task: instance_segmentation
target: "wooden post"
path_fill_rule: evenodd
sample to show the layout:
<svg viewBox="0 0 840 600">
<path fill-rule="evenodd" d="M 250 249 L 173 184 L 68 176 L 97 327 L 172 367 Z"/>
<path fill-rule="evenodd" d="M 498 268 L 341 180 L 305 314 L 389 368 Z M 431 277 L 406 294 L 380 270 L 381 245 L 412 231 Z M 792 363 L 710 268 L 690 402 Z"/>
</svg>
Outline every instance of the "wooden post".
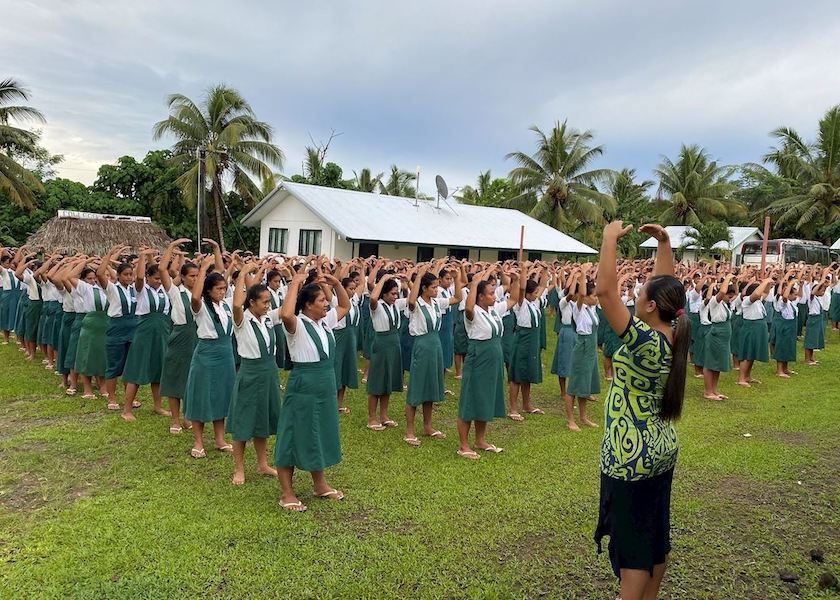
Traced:
<svg viewBox="0 0 840 600">
<path fill-rule="evenodd" d="M 770 216 L 765 216 L 764 226 L 762 247 L 761 264 L 761 277 L 764 278 L 765 276 L 766 261 L 766 257 L 768 246 L 768 240 L 770 233 Z"/>
<path fill-rule="evenodd" d="M 525 226 L 523 225 L 521 226 L 520 235 L 519 254 L 518 259 L 521 266 L 523 262 L 524 233 Z"/>
</svg>

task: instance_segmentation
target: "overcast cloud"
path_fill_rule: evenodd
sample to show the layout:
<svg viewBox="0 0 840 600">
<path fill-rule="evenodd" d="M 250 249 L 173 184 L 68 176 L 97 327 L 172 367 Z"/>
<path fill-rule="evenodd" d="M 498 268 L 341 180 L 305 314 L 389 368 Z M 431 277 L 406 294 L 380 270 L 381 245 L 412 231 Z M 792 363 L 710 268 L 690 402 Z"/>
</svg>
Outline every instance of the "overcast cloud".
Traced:
<svg viewBox="0 0 840 600">
<path fill-rule="evenodd" d="M 634 167 L 647 179 L 663 154 L 674 156 L 681 143 L 700 143 L 725 164 L 758 160 L 772 142 L 766 134 L 778 125 L 791 125 L 812 139 L 817 121 L 827 108 L 839 102 L 840 8 L 835 0 L 813 0 L 803 3 L 754 0 L 689 2 L 669 1 L 572 1 L 326 2 L 116 1 L 68 0 L 49 2 L 0 1 L 0 77 L 15 76 L 32 91 L 32 104 L 45 112 L 44 140 L 50 151 L 66 155 L 60 175 L 91 183 L 98 167 L 128 153 L 141 159 L 147 150 L 169 144 L 152 141 L 152 124 L 168 115 L 163 98 L 176 91 L 197 99 L 208 86 L 222 81 L 238 89 L 275 131 L 275 141 L 287 155 L 286 175 L 298 173 L 309 134 L 321 141 L 332 129 L 344 133 L 333 142 L 329 158 L 342 166 L 347 176 L 364 167 L 384 172 L 392 162 L 410 170 L 422 166 L 422 190 L 433 191 L 433 174 L 442 173 L 453 187 L 470 184 L 483 169 L 502 176 L 512 167 L 503 156 L 513 150 L 533 150 L 532 123 L 544 129 L 565 118 L 578 129 L 591 129 L 606 150 L 602 167 Z"/>
</svg>

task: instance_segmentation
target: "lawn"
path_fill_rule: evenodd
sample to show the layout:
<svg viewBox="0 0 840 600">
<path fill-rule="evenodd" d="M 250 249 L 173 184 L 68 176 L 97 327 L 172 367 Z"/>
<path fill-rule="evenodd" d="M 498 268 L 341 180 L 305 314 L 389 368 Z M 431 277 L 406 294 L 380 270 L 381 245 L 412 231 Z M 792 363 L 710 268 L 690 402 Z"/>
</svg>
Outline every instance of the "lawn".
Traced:
<svg viewBox="0 0 840 600">
<path fill-rule="evenodd" d="M 341 417 L 343 462 L 327 472 L 331 482 L 348 495 L 343 503 L 314 500 L 308 475 L 296 474 L 296 486 L 310 509 L 305 515 L 280 511 L 276 481 L 256 476 L 249 446 L 245 486 L 231 487 L 232 456 L 213 452 L 203 461 L 190 459 L 191 435 L 170 436 L 167 419 L 153 416 L 146 401 L 133 425 L 104 410 L 104 402 L 62 397 L 56 378 L 9 346 L 0 347 L 0 592 L 2 598 L 163 598 L 186 597 L 219 598 L 615 598 L 617 587 L 605 555 L 596 556 L 592 535 L 598 511 L 598 454 L 601 430 L 573 433 L 565 429 L 557 383 L 550 375 L 536 390 L 537 403 L 548 412 L 520 423 L 494 422 L 487 439 L 506 450 L 474 462 L 456 458 L 457 383 L 449 376 L 446 384 L 456 392 L 436 414 L 436 423 L 450 438 L 413 448 L 403 443 L 401 429 L 377 433 L 366 430 L 363 393 L 348 394 L 352 414 Z M 833 332 L 816 368 L 796 365 L 799 375 L 787 382 L 773 377 L 770 365 L 758 365 L 754 374 L 765 383 L 749 390 L 737 387 L 731 373 L 720 389 L 732 399 L 724 403 L 703 401 L 698 380 L 689 380 L 684 418 L 677 424 L 683 448 L 675 477 L 672 516 L 674 549 L 662 596 L 675 599 L 794 598 L 794 593 L 778 576 L 783 568 L 799 575 L 799 598 L 836 598 L 835 592 L 819 590 L 818 578 L 825 570 L 840 575 L 840 428 L 838 424 L 840 337 Z M 825 564 L 811 562 L 808 551 L 818 547 L 825 552 Z M 402 396 L 397 394 L 394 414 L 402 424 Z"/>
</svg>

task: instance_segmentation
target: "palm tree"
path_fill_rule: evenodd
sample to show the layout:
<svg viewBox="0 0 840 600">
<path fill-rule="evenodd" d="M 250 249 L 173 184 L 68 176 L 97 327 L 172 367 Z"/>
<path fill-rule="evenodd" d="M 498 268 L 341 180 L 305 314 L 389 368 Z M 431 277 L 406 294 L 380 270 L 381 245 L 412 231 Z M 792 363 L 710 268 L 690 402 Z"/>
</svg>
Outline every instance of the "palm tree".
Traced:
<svg viewBox="0 0 840 600">
<path fill-rule="evenodd" d="M 745 214 L 745 207 L 733 196 L 738 187 L 728 179 L 732 174 L 732 169 L 720 166 L 711 158 L 706 150 L 696 145 L 687 146 L 683 144 L 675 163 L 665 156 L 655 172 L 660 179 L 658 197 L 666 202 L 667 207 L 661 216 L 661 222 L 666 225 L 697 225 L 708 220 L 729 218 Z"/>
<path fill-rule="evenodd" d="M 460 195 L 461 201 L 466 204 L 479 205 L 486 205 L 489 200 L 489 195 L 492 179 L 490 170 L 479 174 L 475 188 L 469 186 L 465 186 Z"/>
<path fill-rule="evenodd" d="M 353 186 L 356 190 L 364 192 L 373 193 L 377 191 L 380 187 L 383 176 L 383 173 L 379 173 L 374 176 L 369 168 L 364 168 L 358 173 L 354 172 L 354 179 L 352 183 Z"/>
<path fill-rule="evenodd" d="M 635 169 L 623 169 L 612 176 L 609 186 L 609 195 L 616 200 L 616 219 L 620 219 L 629 224 L 633 224 L 637 227 L 618 241 L 618 246 L 624 256 L 631 258 L 636 256 L 639 246 L 647 236 L 638 232 L 638 226 L 642 224 L 656 220 L 655 209 L 648 195 L 648 190 L 654 185 L 653 181 L 645 180 L 637 183 Z"/>
<path fill-rule="evenodd" d="M 223 199 L 227 183 L 250 207 L 261 199 L 261 189 L 253 178 L 261 182 L 273 174 L 271 167 L 282 168 L 284 157 L 283 152 L 271 142 L 272 130 L 268 124 L 257 119 L 250 105 L 236 90 L 221 84 L 208 89 L 199 106 L 183 94 L 171 94 L 167 100 L 171 116 L 154 125 L 154 140 L 169 134 L 178 139 L 172 148 L 174 164 L 192 165 L 176 180 L 188 205 L 192 205 L 197 195 L 198 166 L 195 153 L 200 149 L 206 152 L 206 172 L 217 239 L 224 248 L 222 228 Z"/>
<path fill-rule="evenodd" d="M 516 196 L 508 202 L 507 206 L 527 212 L 533 217 L 560 230 L 573 231 L 582 225 L 603 224 L 606 215 L 614 214 L 616 206 L 614 199 L 597 189 L 597 185 L 607 181 L 612 173 L 609 169 L 590 169 L 591 163 L 603 154 L 603 146 L 590 146 L 594 135 L 589 131 L 577 132 L 564 121 L 556 123 L 548 136 L 535 125 L 530 128 L 538 137 L 537 150 L 532 156 L 519 151 L 510 153 L 504 158 L 513 160 L 519 165 L 510 172 L 509 177 L 516 190 Z"/>
<path fill-rule="evenodd" d="M 820 226 L 840 220 L 840 104 L 828 110 L 820 121 L 817 142 L 807 145 L 797 133 L 789 128 L 780 128 L 770 134 L 781 140 L 781 147 L 765 156 L 765 160 L 774 164 L 794 181 L 793 193 L 772 203 L 769 209 L 771 213 L 778 215 L 777 226 L 794 226 L 807 237 L 812 237 Z"/>
<path fill-rule="evenodd" d="M 698 258 L 705 256 L 710 256 L 715 245 L 722 241 L 727 242 L 727 248 L 722 251 L 729 252 L 728 244 L 730 244 L 732 240 L 727 224 L 720 221 L 709 221 L 697 225 L 687 230 L 683 238 L 681 249 L 684 250 L 693 245 L 696 249 Z"/>
<path fill-rule="evenodd" d="M 45 122 L 44 116 L 36 109 L 27 106 L 8 104 L 18 100 L 29 101 L 29 92 L 11 77 L 0 81 L 0 190 L 6 193 L 12 203 L 20 207 L 28 209 L 32 207 L 33 191 L 44 192 L 43 186 L 36 176 L 17 161 L 16 157 L 34 154 L 37 150 L 38 134 L 10 125 L 11 121 L 26 121 Z"/>
<path fill-rule="evenodd" d="M 416 192 L 413 183 L 417 176 L 411 172 L 400 170 L 396 165 L 392 165 L 387 180 L 379 183 L 379 188 L 381 193 L 386 195 L 408 197 L 414 197 Z"/>
</svg>

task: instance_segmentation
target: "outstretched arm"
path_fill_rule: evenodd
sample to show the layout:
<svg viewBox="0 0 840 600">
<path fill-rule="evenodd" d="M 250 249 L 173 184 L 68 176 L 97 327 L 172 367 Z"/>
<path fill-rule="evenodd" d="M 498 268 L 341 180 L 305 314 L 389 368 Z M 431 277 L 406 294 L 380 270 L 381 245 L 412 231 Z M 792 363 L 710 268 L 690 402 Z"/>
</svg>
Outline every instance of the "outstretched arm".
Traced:
<svg viewBox="0 0 840 600">
<path fill-rule="evenodd" d="M 624 333 L 631 318 L 628 310 L 622 301 L 618 291 L 616 263 L 616 251 L 617 241 L 632 230 L 632 225 L 624 226 L 621 220 L 609 223 L 604 229 L 598 268 L 598 275 L 596 283 L 596 291 L 600 305 L 608 322 L 615 333 L 619 335 Z M 582 306 L 582 298 L 585 293 L 585 272 L 578 282 L 578 308 Z M 657 254 L 657 262 L 661 253 L 661 245 L 660 250 Z M 673 262 L 670 266 L 673 270 Z M 668 254 L 670 259 L 670 248 Z"/>
</svg>

